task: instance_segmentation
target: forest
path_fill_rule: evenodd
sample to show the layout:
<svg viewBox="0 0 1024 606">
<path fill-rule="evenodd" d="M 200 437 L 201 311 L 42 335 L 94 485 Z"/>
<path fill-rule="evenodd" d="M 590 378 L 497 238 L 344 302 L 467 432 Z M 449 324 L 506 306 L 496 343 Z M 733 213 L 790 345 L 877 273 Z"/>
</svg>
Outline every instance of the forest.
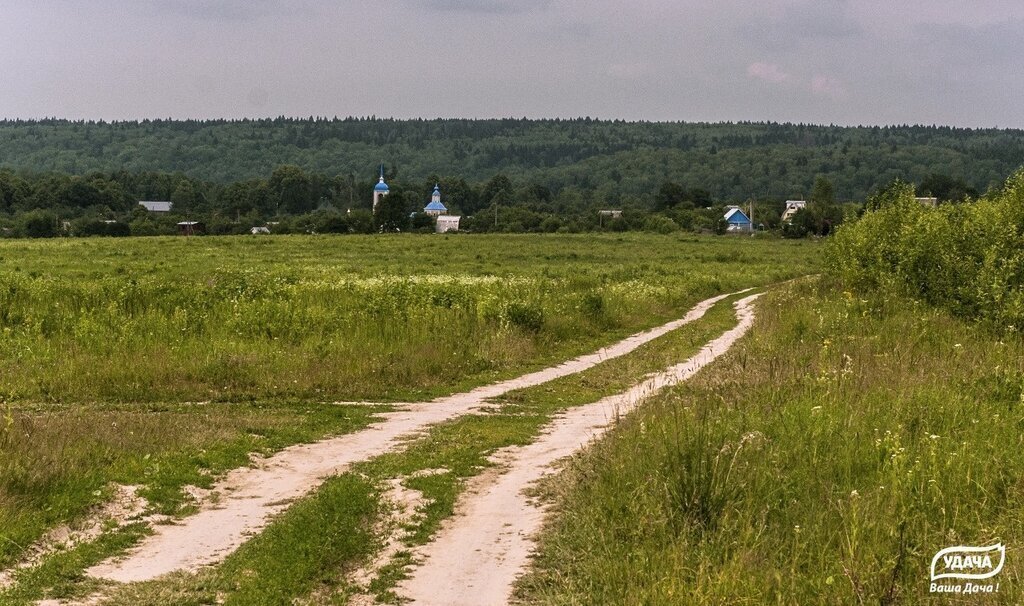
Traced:
<svg viewBox="0 0 1024 606">
<path fill-rule="evenodd" d="M 106 122 L 54 120 L 0 121 L 0 234 L 40 235 L 62 230 L 80 235 L 173 233 L 175 219 L 202 219 L 217 233 L 238 233 L 274 220 L 279 231 L 324 232 L 376 231 L 368 198 L 381 162 L 392 190 L 390 223 L 396 228 L 427 229 L 407 216 L 422 207 L 435 183 L 440 183 L 446 205 L 466 217 L 465 227 L 477 231 L 581 231 L 600 228 L 715 229 L 722 204 L 758 202 L 757 223 L 777 228 L 785 199 L 810 199 L 825 181 L 828 202 L 859 202 L 898 179 L 916 184 L 919 193 L 950 201 L 976 196 L 996 186 L 1024 163 L 1024 131 L 927 126 L 849 127 L 767 123 L 656 123 L 573 119 L 411 120 L 309 117 L 248 120 Z M 155 217 L 140 210 L 138 200 L 173 200 L 174 217 Z M 821 208 L 806 230 L 825 231 L 843 212 Z M 605 226 L 595 210 L 623 209 L 625 221 Z"/>
</svg>

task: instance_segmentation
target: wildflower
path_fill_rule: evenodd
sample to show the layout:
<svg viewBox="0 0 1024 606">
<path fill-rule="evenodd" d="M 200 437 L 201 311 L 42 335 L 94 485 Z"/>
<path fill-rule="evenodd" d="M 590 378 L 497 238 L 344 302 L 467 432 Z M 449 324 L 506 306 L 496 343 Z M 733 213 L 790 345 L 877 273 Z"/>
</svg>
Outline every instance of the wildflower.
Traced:
<svg viewBox="0 0 1024 606">
<path fill-rule="evenodd" d="M 853 500 L 859 498 L 859 492 L 855 489 L 853 490 L 852 490 L 850 494 L 850 498 Z"/>
</svg>

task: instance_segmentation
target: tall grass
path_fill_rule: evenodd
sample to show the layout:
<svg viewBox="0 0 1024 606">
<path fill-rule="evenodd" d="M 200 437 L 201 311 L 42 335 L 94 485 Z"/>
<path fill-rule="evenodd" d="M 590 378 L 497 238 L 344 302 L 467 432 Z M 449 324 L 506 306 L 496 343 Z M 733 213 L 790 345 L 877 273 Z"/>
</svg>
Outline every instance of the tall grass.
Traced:
<svg viewBox="0 0 1024 606">
<path fill-rule="evenodd" d="M 718 363 L 625 420 L 610 438 L 576 459 L 550 488 L 557 512 L 542 541 L 537 571 L 523 582 L 520 595 L 530 603 L 559 604 L 867 604 L 916 604 L 928 601 L 930 559 L 940 549 L 957 544 L 986 545 L 1001 541 L 1010 547 L 998 595 L 970 597 L 981 603 L 1019 603 L 1024 597 L 1024 567 L 1016 554 L 1024 540 L 1024 433 L 1024 344 L 1018 338 L 1000 341 L 987 331 L 920 303 L 883 295 L 864 297 L 836 293 L 829 287 L 804 285 L 773 293 L 758 304 L 759 317 L 752 332 Z"/>
<path fill-rule="evenodd" d="M 657 237 L 584 240 L 552 236 L 516 239 L 438 238 L 312 238 L 163 240 L 164 249 L 146 239 L 43 244 L 2 243 L 0 251 L 0 397 L 12 401 L 193 401 L 293 397 L 316 399 L 410 399 L 445 391 L 464 381 L 474 382 L 587 349 L 607 333 L 615 334 L 650 325 L 715 292 L 805 272 L 813 263 L 813 252 L 786 243 L 694 241 Z M 605 258 L 594 258 L 593 248 L 606 250 Z M 778 255 L 778 264 L 763 254 L 769 250 Z M 367 251 L 368 243 L 378 243 L 379 250 Z M 732 262 L 750 257 L 750 265 Z"/>
</svg>

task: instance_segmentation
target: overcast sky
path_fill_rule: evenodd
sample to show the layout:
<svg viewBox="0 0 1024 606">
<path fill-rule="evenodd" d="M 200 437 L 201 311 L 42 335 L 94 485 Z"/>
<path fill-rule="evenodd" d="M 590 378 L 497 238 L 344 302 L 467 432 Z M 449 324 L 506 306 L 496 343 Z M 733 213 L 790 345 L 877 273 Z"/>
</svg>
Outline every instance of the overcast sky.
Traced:
<svg viewBox="0 0 1024 606">
<path fill-rule="evenodd" d="M 107 119 L 269 116 L 520 117 L 577 117 L 696 121 L 757 120 L 847 124 L 931 123 L 970 126 L 1024 127 L 1024 3 L 1019 0 L 715 0 L 377 0 L 0 0 L 0 117 L 56 117 Z"/>
</svg>

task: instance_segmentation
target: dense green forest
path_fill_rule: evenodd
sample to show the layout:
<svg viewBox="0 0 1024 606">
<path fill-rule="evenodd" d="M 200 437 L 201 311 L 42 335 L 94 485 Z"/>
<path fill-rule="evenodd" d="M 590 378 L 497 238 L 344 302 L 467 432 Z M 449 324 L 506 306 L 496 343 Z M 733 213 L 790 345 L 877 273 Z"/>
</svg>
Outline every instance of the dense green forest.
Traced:
<svg viewBox="0 0 1024 606">
<path fill-rule="evenodd" d="M 842 202 L 858 202 L 898 178 L 917 184 L 917 193 L 951 201 L 975 196 L 994 187 L 1024 163 L 1024 131 L 915 126 L 847 127 L 762 123 L 696 124 L 577 120 L 427 120 L 282 118 L 273 120 L 98 122 L 54 120 L 0 122 L 0 236 L 174 234 L 176 221 L 203 220 L 213 233 L 244 233 L 252 227 L 273 222 L 275 232 L 367 232 L 386 230 L 430 229 L 430 219 L 409 216 L 423 207 L 435 183 L 440 183 L 447 207 L 465 218 L 462 227 L 471 231 L 582 231 L 599 229 L 720 230 L 723 205 L 756 203 L 755 221 L 769 229 L 779 227 L 785 199 L 810 199 L 812 204 L 788 234 L 827 233 L 843 219 Z M 378 217 L 370 216 L 370 196 L 380 162 L 385 164 L 392 193 Z M 136 204 L 140 200 L 172 200 L 174 213 L 149 214 Z M 622 209 L 622 219 L 606 221 L 597 214 L 597 209 Z"/>
<path fill-rule="evenodd" d="M 96 171 L 173 172 L 220 184 L 267 176 L 279 165 L 289 164 L 332 177 L 371 178 L 379 162 L 385 162 L 394 177 L 417 182 L 441 174 L 481 183 L 501 172 L 516 182 L 538 183 L 556 192 L 568 186 L 593 191 L 603 197 L 650 194 L 665 180 L 708 190 L 717 199 L 806 198 L 818 174 L 833 181 L 839 200 L 863 200 L 869 193 L 899 178 L 916 183 L 934 172 L 962 180 L 979 192 L 998 184 L 1024 163 L 1024 131 L 923 126 L 847 127 L 765 123 L 658 123 L 617 121 L 496 119 L 492 120 L 292 119 L 205 121 L 77 122 L 58 120 L 0 122 L 0 168 L 81 175 Z"/>
</svg>

